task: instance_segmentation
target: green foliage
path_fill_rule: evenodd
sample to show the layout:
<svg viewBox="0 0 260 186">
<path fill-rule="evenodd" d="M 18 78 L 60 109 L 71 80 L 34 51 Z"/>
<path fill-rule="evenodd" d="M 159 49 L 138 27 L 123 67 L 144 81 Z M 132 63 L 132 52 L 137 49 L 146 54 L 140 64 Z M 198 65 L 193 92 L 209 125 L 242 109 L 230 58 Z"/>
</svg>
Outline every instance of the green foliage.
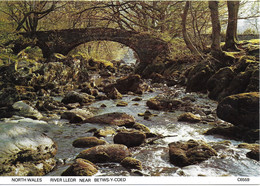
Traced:
<svg viewBox="0 0 260 186">
<path fill-rule="evenodd" d="M 177 37 L 173 39 L 172 39 L 169 44 L 170 48 L 170 56 L 169 54 L 170 59 L 182 58 L 183 57 L 187 55 L 191 55 L 190 51 L 188 50 L 184 41 L 183 38 Z"/>
<path fill-rule="evenodd" d="M 69 55 L 73 56 L 73 57 L 85 59 L 87 61 L 90 59 L 95 59 L 95 61 L 104 61 L 121 60 L 128 51 L 128 48 L 125 46 L 119 43 L 110 41 L 93 41 L 79 46 L 69 53 Z"/>
</svg>

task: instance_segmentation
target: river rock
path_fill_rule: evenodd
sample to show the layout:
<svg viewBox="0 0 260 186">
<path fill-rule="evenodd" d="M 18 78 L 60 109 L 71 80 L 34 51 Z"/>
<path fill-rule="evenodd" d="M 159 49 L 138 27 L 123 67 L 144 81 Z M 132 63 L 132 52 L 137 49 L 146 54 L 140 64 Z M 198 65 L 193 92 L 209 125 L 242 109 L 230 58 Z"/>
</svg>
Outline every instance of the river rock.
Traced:
<svg viewBox="0 0 260 186">
<path fill-rule="evenodd" d="M 125 101 L 121 101 L 117 102 L 116 106 L 120 107 L 124 107 L 128 105 L 129 104 Z"/>
<path fill-rule="evenodd" d="M 166 78 L 162 75 L 158 73 L 152 73 L 149 78 L 152 79 L 152 83 L 160 83 L 164 84 L 166 82 Z"/>
<path fill-rule="evenodd" d="M 201 121 L 201 118 L 200 117 L 193 114 L 189 112 L 185 113 L 184 113 L 179 116 L 178 117 L 178 121 L 180 121 L 192 123 L 197 123 Z"/>
<path fill-rule="evenodd" d="M 122 94 L 114 87 L 107 93 L 107 97 L 111 99 L 122 99 Z"/>
<path fill-rule="evenodd" d="M 99 92 L 98 91 L 97 89 L 92 86 L 92 83 L 85 83 L 87 82 L 83 83 L 81 86 L 80 84 L 81 92 L 83 92 L 93 96 L 97 96 Z"/>
<path fill-rule="evenodd" d="M 259 151 L 259 146 L 257 150 L 256 148 L 247 153 L 246 156 L 251 159 L 253 159 L 259 161 L 259 156 L 260 158 Z"/>
<path fill-rule="evenodd" d="M 127 94 L 129 92 L 133 92 L 137 94 L 141 94 L 149 89 L 149 86 L 142 80 L 140 75 L 134 74 L 132 75 L 131 75 L 118 79 L 115 84 L 108 85 L 107 87 L 104 87 L 104 91 L 106 92 L 110 92 L 114 87 L 121 93 L 123 94 Z"/>
<path fill-rule="evenodd" d="M 247 153 L 246 156 L 249 158 L 254 159 L 258 161 L 259 161 L 259 159 L 260 155 L 259 157 L 260 145 L 258 144 L 253 144 L 241 143 L 243 144 L 239 144 L 238 147 L 239 148 L 243 148 L 248 149 L 251 151 Z"/>
<path fill-rule="evenodd" d="M 142 170 L 142 165 L 141 161 L 131 157 L 127 157 L 121 161 L 120 164 L 127 169 L 135 169 Z"/>
<path fill-rule="evenodd" d="M 242 140 L 246 142 L 253 143 L 259 140 L 259 129 L 250 129 L 242 127 L 233 126 L 229 127 L 223 126 L 219 126 L 211 129 L 210 129 L 203 134 L 208 135 L 220 135 L 227 138 L 237 140 Z"/>
<path fill-rule="evenodd" d="M 75 147 L 80 148 L 84 148 L 93 147 L 98 145 L 102 145 L 106 144 L 106 141 L 99 139 L 95 137 L 82 137 L 80 138 L 79 138 L 75 140 L 74 140 L 72 145 Z"/>
<path fill-rule="evenodd" d="M 250 81 L 249 79 L 249 84 L 248 84 L 246 89 L 245 92 L 255 92 L 259 91 L 259 68 L 256 68 L 251 74 Z"/>
<path fill-rule="evenodd" d="M 41 100 L 38 100 L 36 104 L 36 108 L 41 111 L 47 111 L 62 110 L 67 110 L 67 109 L 64 105 L 64 104 L 58 101 L 56 101 L 49 97 L 45 97 Z"/>
<path fill-rule="evenodd" d="M 95 175 L 98 171 L 98 170 L 97 166 L 93 164 L 93 163 L 89 161 L 84 159 L 79 158 L 77 159 L 76 159 L 72 165 L 61 174 L 61 176 L 91 176 Z"/>
<path fill-rule="evenodd" d="M 250 93 L 245 93 L 229 96 L 223 99 L 219 104 L 217 108 L 217 115 L 219 118 L 238 126 L 242 126 L 253 129 L 259 129 L 259 92 L 252 92 Z"/>
<path fill-rule="evenodd" d="M 221 150 L 226 150 L 232 143 L 230 141 L 226 140 L 222 141 L 216 142 L 212 142 L 208 143 L 212 146 L 213 150 L 214 148 L 217 152 Z"/>
<path fill-rule="evenodd" d="M 227 96 L 229 96 L 235 94 L 243 93 L 248 92 L 257 92 L 259 89 L 259 62 L 253 60 L 247 56 L 242 56 L 234 65 L 227 67 L 222 68 L 218 71 L 208 80 L 207 84 L 207 88 L 209 92 L 209 98 L 212 99 L 220 101 Z"/>
<path fill-rule="evenodd" d="M 64 112 L 63 114 L 62 112 L 61 119 L 66 119 L 70 121 L 70 123 L 79 123 L 85 120 L 86 119 L 94 116 L 92 112 L 82 109 L 76 108 L 77 109 L 73 109 L 69 111 Z"/>
<path fill-rule="evenodd" d="M 149 128 L 143 124 L 139 123 L 135 123 L 131 128 L 133 128 L 137 130 L 139 130 L 145 133 L 150 133 L 151 132 Z"/>
<path fill-rule="evenodd" d="M 36 93 L 32 91 L 34 91 L 35 90 L 31 87 L 23 86 L 9 86 L 11 87 L 4 88 L 0 90 L 0 107 L 6 107 L 11 106 L 16 102 L 22 100 L 35 100 L 36 98 Z"/>
<path fill-rule="evenodd" d="M 135 97 L 135 98 L 131 100 L 133 101 L 141 101 L 143 99 L 140 97 Z"/>
<path fill-rule="evenodd" d="M 233 68 L 229 67 L 225 67 L 223 68 L 222 68 L 218 71 L 212 76 L 210 78 L 207 82 L 207 88 L 209 92 L 208 96 L 210 97 L 208 98 L 215 100 L 219 100 L 219 93 L 220 95 L 222 91 L 227 88 L 232 80 L 235 76 L 235 72 L 234 72 Z"/>
<path fill-rule="evenodd" d="M 121 162 L 124 158 L 132 156 L 131 155 L 129 150 L 125 145 L 117 144 L 108 144 L 106 145 L 101 145 L 94 147 L 88 149 L 81 152 L 80 153 L 77 157 L 77 158 L 81 158 L 86 159 L 94 163 L 113 162 Z"/>
<path fill-rule="evenodd" d="M 157 96 L 153 98 L 152 98 L 146 102 L 146 104 L 150 109 L 159 110 L 166 110 L 166 111 L 175 109 L 181 106 L 184 103 L 180 100 L 176 99 L 170 99 L 162 97 Z"/>
<path fill-rule="evenodd" d="M 69 91 L 71 92 L 68 92 L 62 100 L 62 103 L 68 104 L 71 103 L 77 103 L 77 102 L 81 104 L 90 102 L 94 101 L 95 97 L 89 95 L 85 93 L 80 93 L 73 91 Z"/>
<path fill-rule="evenodd" d="M 101 137 L 104 137 L 111 136 L 115 134 L 116 134 L 116 132 L 114 128 L 108 127 L 104 127 L 106 128 L 98 129 L 98 130 L 94 132 L 94 136 L 99 137 L 97 138 Z"/>
<path fill-rule="evenodd" d="M 12 106 L 15 110 L 19 110 L 16 113 L 21 116 L 28 117 L 34 119 L 39 119 L 39 120 L 43 118 L 42 114 L 36 109 L 31 106 L 24 101 L 17 101 L 19 102 L 15 102 Z"/>
<path fill-rule="evenodd" d="M 110 113 L 99 115 L 98 115 L 87 119 L 83 122 L 90 123 L 107 124 L 120 126 L 125 125 L 130 123 L 134 123 L 135 121 L 134 117 L 125 113 L 115 112 L 112 113 Z"/>
<path fill-rule="evenodd" d="M 2 123 L 0 125 L 0 141 L 1 139 L 0 148 L 1 148 L 0 155 L 0 175 L 5 176 L 42 176 L 48 173 L 55 167 L 56 163 L 54 157 L 57 151 L 57 147 L 55 143 L 48 137 L 41 132 L 44 130 L 46 124 L 37 123 L 37 121 L 30 123 L 28 119 L 25 121 L 17 121 L 18 123 L 14 122 L 14 121 L 6 124 Z M 43 127 L 39 126 L 43 125 Z"/>
<path fill-rule="evenodd" d="M 209 79 L 219 68 L 219 67 L 216 62 L 206 61 L 203 62 L 198 64 L 197 64 L 190 68 L 187 74 L 187 84 L 186 91 L 189 92 L 205 92 L 207 88 L 206 86 Z"/>
<path fill-rule="evenodd" d="M 169 144 L 169 150 L 170 162 L 175 165 L 181 167 L 182 167 L 190 165 L 197 164 L 208 159 L 213 156 L 217 156 L 217 152 L 209 145 L 205 142 L 201 141 L 190 140 L 186 142 L 174 142 Z"/>
<path fill-rule="evenodd" d="M 132 147 L 141 145 L 144 141 L 145 141 L 146 137 L 145 133 L 142 132 L 137 130 L 121 130 L 121 131 L 117 133 L 114 137 L 113 141 L 117 144 L 122 144 L 127 146 L 128 147 Z"/>
</svg>

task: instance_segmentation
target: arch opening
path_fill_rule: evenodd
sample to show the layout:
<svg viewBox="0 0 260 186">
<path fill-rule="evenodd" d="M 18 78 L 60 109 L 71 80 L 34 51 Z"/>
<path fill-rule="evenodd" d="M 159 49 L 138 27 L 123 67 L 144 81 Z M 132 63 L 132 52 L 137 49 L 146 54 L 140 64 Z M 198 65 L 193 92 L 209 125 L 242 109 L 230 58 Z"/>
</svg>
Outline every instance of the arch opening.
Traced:
<svg viewBox="0 0 260 186">
<path fill-rule="evenodd" d="M 99 41 L 92 41 L 85 43 L 79 45 L 70 51 L 68 55 L 71 56 L 83 55 L 86 59 L 93 59 L 99 61 L 107 61 L 112 63 L 117 66 L 121 65 L 125 65 L 135 67 L 136 64 L 140 61 L 138 56 L 136 52 L 134 50 L 127 46 L 121 43 L 112 41 L 101 40 Z"/>
</svg>

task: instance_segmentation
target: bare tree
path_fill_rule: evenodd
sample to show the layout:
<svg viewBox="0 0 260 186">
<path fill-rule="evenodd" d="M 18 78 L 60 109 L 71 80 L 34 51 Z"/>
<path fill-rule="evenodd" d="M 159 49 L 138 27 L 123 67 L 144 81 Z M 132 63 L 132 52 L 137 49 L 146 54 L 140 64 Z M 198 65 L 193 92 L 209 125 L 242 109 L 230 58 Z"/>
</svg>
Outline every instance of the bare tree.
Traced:
<svg viewBox="0 0 260 186">
<path fill-rule="evenodd" d="M 219 17 L 218 6 L 218 1 L 209 1 L 209 6 L 211 13 L 212 31 L 212 40 L 211 49 L 211 53 L 213 56 L 214 57 L 218 58 L 223 54 L 222 51 L 220 44 L 221 38 L 221 29 Z"/>
<path fill-rule="evenodd" d="M 238 18 L 239 4 L 241 2 L 237 1 L 227 1 L 228 11 L 228 24 L 226 32 L 226 38 L 225 45 L 223 49 L 225 50 L 229 50 L 234 51 L 238 50 L 237 45 L 237 22 Z"/>
<path fill-rule="evenodd" d="M 190 3 L 190 1 L 186 1 L 183 14 L 182 15 L 182 31 L 183 37 L 187 47 L 191 52 L 191 53 L 195 54 L 199 54 L 198 50 L 195 47 L 191 41 L 187 33 L 186 24 L 187 16 L 191 1 Z"/>
</svg>

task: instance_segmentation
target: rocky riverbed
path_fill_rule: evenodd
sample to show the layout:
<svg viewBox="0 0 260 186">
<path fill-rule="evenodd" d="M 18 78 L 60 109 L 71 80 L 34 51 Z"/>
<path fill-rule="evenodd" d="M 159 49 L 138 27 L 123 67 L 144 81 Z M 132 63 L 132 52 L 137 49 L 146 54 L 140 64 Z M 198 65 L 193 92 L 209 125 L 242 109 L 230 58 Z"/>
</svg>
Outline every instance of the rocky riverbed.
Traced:
<svg viewBox="0 0 260 186">
<path fill-rule="evenodd" d="M 153 80 L 145 80 L 139 75 L 134 73 L 132 68 L 121 67 L 117 69 L 113 67 L 99 66 L 91 71 L 84 65 L 67 60 L 62 62 L 40 63 L 20 63 L 16 66 L 8 65 L 1 67 L 0 115 L 1 141 L 0 159 L 2 163 L 0 174 L 9 176 L 18 175 L 26 176 L 45 175 L 52 176 L 66 175 L 89 176 L 93 175 L 112 176 L 122 175 L 127 176 L 259 176 L 259 128 L 257 124 L 259 120 L 258 112 L 259 92 L 249 92 L 232 95 L 218 101 L 210 100 L 206 94 L 186 92 L 186 88 L 173 79 L 164 79 L 160 74 L 153 74 Z M 188 77 L 192 79 L 191 72 Z M 252 86 L 251 79 L 248 84 Z M 26 67 L 30 66 L 29 71 Z"/>
</svg>

